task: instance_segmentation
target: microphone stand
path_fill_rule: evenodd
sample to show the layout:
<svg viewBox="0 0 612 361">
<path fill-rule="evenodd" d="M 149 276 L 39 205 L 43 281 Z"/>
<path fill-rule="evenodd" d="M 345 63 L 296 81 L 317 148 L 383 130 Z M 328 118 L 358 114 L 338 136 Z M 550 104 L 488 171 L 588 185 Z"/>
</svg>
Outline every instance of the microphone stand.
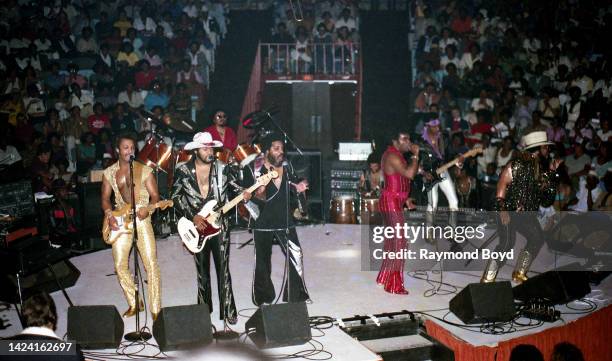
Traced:
<svg viewBox="0 0 612 361">
<path fill-rule="evenodd" d="M 130 187 L 132 211 L 132 224 L 133 228 L 132 237 L 132 247 L 134 262 L 134 274 L 135 294 L 135 298 L 136 316 L 135 314 L 136 326 L 135 331 L 128 333 L 123 337 L 129 342 L 146 341 L 151 339 L 152 335 L 145 331 L 141 330 L 140 325 L 140 319 L 139 312 L 140 314 L 139 285 L 140 285 L 139 278 L 139 269 L 138 254 L 137 241 L 138 237 L 137 230 L 137 217 L 135 197 L 134 191 L 135 187 L 133 167 L 134 158 L 132 155 L 129 162 L 130 176 Z M 146 304 L 144 310 L 146 313 Z"/>
<path fill-rule="evenodd" d="M 288 303 L 292 303 L 291 292 L 291 269 L 289 251 L 289 224 L 288 226 L 289 219 L 289 214 L 290 206 L 289 208 L 290 196 L 291 193 L 289 187 L 291 186 L 291 182 L 289 180 L 288 166 L 283 165 L 283 175 L 286 179 L 285 183 L 286 203 L 286 215 L 285 232 L 286 242 L 285 246 L 286 250 L 285 254 L 286 258 L 287 284 L 287 293 L 288 291 L 287 299 Z M 296 147 L 301 156 L 302 152 Z M 286 139 L 287 137 L 286 132 L 284 135 Z"/>
<path fill-rule="evenodd" d="M 293 147 L 298 152 L 300 156 L 304 156 L 302 151 L 297 145 L 280 126 L 274 119 L 274 118 L 270 113 L 266 112 L 267 115 L 273 125 L 282 133 L 285 143 L 285 144 L 290 143 Z"/>
</svg>

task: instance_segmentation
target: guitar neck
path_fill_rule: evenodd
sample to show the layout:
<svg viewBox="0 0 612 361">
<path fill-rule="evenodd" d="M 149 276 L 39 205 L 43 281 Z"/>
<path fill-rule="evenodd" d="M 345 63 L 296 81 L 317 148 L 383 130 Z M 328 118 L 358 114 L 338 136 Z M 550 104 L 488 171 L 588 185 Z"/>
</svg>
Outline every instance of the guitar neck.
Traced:
<svg viewBox="0 0 612 361">
<path fill-rule="evenodd" d="M 147 208 L 148 211 L 150 212 L 155 210 L 155 209 L 160 207 L 161 206 L 161 202 L 156 202 L 158 203 L 148 205 Z"/>
<path fill-rule="evenodd" d="M 123 217 L 127 215 L 132 211 L 132 207 L 131 204 L 126 204 L 124 207 L 117 211 L 114 211 L 113 214 L 115 217 L 119 216 Z M 151 204 L 146 207 L 148 212 L 151 212 L 158 208 L 162 206 L 162 201 L 161 201 L 154 204 Z"/>
<path fill-rule="evenodd" d="M 231 210 L 234 207 L 243 200 L 243 196 L 244 195 L 240 194 L 224 205 L 221 209 L 221 213 L 224 214 Z M 257 182 L 243 192 L 247 192 L 251 193 L 257 189 L 257 188 L 262 185 L 258 182 Z"/>
<path fill-rule="evenodd" d="M 440 175 L 456 164 L 459 161 L 460 157 L 458 157 L 443 165 L 436 169 L 436 174 Z M 477 151 L 473 150 L 471 150 L 461 155 L 462 157 L 467 158 L 471 157 L 476 154 L 477 154 Z"/>
<path fill-rule="evenodd" d="M 456 158 L 436 169 L 436 173 L 439 175 L 443 173 L 456 164 L 456 163 L 459 159 L 460 158 Z"/>
</svg>

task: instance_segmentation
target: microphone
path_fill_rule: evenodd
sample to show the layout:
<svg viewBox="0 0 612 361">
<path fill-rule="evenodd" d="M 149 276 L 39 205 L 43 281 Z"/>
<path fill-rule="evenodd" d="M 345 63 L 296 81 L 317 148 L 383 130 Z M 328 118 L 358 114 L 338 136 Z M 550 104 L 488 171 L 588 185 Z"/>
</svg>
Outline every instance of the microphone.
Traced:
<svg viewBox="0 0 612 361">
<path fill-rule="evenodd" d="M 213 162 L 216 158 L 214 154 L 213 155 L 209 155 L 206 159 L 206 161 L 210 163 Z"/>
<path fill-rule="evenodd" d="M 134 154 L 130 154 L 129 157 L 129 161 L 131 162 L 135 160 L 135 156 Z"/>
</svg>

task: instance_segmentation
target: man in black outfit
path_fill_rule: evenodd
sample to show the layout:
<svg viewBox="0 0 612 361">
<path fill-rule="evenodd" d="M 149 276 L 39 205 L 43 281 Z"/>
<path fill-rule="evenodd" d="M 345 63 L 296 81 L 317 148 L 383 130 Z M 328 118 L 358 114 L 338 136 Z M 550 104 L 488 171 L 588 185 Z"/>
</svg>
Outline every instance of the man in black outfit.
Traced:
<svg viewBox="0 0 612 361">
<path fill-rule="evenodd" d="M 198 230 L 202 231 L 205 227 L 204 218 L 198 213 L 206 203 L 214 199 L 219 205 L 223 205 L 228 199 L 228 183 L 230 174 L 225 164 L 214 157 L 214 148 L 223 146 L 222 142 L 213 140 L 211 134 L 207 132 L 200 132 L 195 135 L 192 142 L 188 143 L 184 149 L 193 152 L 191 160 L 178 165 L 172 189 L 172 199 L 174 203 L 174 208 L 178 214 L 193 222 Z M 201 252 L 194 255 L 198 276 L 198 304 L 207 304 L 212 312 L 210 269 L 210 257 L 212 253 L 217 276 L 220 308 L 220 318 L 231 324 L 237 323 L 237 312 L 234 299 L 229 268 L 230 240 L 229 226 L 227 217 L 223 217 L 222 222 L 221 233 L 209 239 Z"/>
<path fill-rule="evenodd" d="M 271 133 L 263 141 L 263 154 L 245 167 L 243 174 L 243 185 L 248 186 L 252 185 L 258 177 L 274 170 L 279 176 L 256 190 L 247 207 L 255 220 L 253 224 L 256 261 L 252 296 L 253 304 L 258 305 L 274 302 L 276 294 L 271 278 L 271 259 L 273 242 L 277 243 L 287 258 L 289 278 L 284 280 L 283 302 L 299 302 L 309 300 L 309 295 L 304 280 L 303 255 L 291 213 L 291 196 L 309 189 L 307 180 L 298 181 L 293 169 L 285 158 L 283 139 L 280 134 Z"/>
</svg>

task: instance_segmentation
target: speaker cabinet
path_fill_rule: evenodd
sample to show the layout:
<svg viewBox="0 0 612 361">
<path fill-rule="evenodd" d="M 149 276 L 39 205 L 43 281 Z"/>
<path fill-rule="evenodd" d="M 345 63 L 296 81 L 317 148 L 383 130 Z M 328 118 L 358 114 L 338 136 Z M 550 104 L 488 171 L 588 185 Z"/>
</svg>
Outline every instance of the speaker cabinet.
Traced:
<svg viewBox="0 0 612 361">
<path fill-rule="evenodd" d="M 324 215 L 323 208 L 323 198 L 321 152 L 319 151 L 310 151 L 304 150 L 301 156 L 298 152 L 292 151 L 287 152 L 287 157 L 293 167 L 295 172 L 298 177 L 307 179 L 309 183 L 309 189 L 306 193 L 306 203 L 307 201 L 309 215 L 311 219 L 322 220 Z"/>
<path fill-rule="evenodd" d="M 584 271 L 564 271 L 563 268 L 543 273 L 527 280 L 513 289 L 514 298 L 523 301 L 528 301 L 534 299 L 541 299 L 556 304 L 564 304 L 574 300 L 580 299 L 591 292 L 589 281 L 589 274 Z M 570 270 L 572 265 L 569 265 Z"/>
<path fill-rule="evenodd" d="M 68 308 L 68 338 L 75 341 L 84 349 L 102 349 L 117 348 L 122 340 L 124 329 L 123 321 L 115 306 L 107 305 L 97 305 L 95 306 L 73 306 Z"/>
<path fill-rule="evenodd" d="M 245 329 L 252 341 L 260 348 L 267 348 L 287 346 L 303 344 L 307 342 L 311 339 L 311 330 L 309 325 L 307 305 L 303 302 L 297 303 L 289 303 L 266 305 L 262 305 L 245 324 Z"/>
<path fill-rule="evenodd" d="M 513 297 L 511 284 L 508 280 L 504 282 L 486 283 L 473 283 L 468 285 L 451 300 L 449 306 L 451 311 L 462 321 L 466 324 L 493 322 L 503 322 L 510 321 L 515 315 L 514 301 Z"/>
<path fill-rule="evenodd" d="M 212 328 L 211 324 L 209 306 L 205 304 L 190 305 L 167 307 L 162 308 L 158 317 L 153 326 L 153 334 L 159 346 L 161 351 L 168 351 L 205 345 L 209 344 L 212 340 Z"/>
<path fill-rule="evenodd" d="M 95 229 L 98 233 L 102 223 L 103 215 L 100 203 L 101 197 L 101 182 L 96 182 L 92 183 L 79 183 L 77 187 L 77 193 L 80 200 L 80 210 L 81 212 L 80 216 L 81 226 L 82 230 Z"/>
</svg>

